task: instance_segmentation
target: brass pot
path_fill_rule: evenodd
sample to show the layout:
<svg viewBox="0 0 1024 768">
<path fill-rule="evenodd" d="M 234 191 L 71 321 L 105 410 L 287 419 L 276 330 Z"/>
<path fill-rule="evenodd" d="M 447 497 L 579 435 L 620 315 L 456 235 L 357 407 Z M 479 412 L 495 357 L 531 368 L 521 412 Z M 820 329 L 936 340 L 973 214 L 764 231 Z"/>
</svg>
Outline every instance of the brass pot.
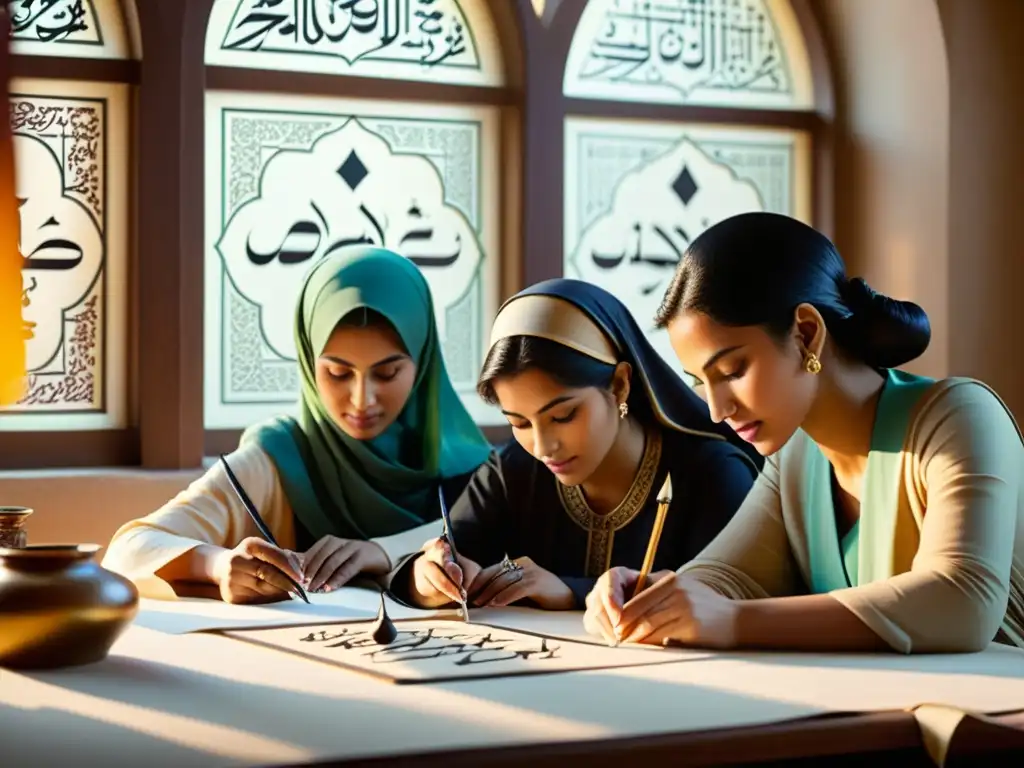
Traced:
<svg viewBox="0 0 1024 768">
<path fill-rule="evenodd" d="M 32 514 L 33 510 L 27 507 L 11 506 L 0 506 L 0 547 L 24 547 L 26 543 L 26 533 L 23 527 L 28 516 Z"/>
<path fill-rule="evenodd" d="M 130 581 L 99 566 L 93 559 L 101 547 L 93 544 L 81 545 L 32 545 L 21 548 L 0 548 L 0 666 L 15 669 L 47 669 L 92 663 L 106 657 L 111 646 L 134 618 L 138 610 L 138 591 Z"/>
</svg>

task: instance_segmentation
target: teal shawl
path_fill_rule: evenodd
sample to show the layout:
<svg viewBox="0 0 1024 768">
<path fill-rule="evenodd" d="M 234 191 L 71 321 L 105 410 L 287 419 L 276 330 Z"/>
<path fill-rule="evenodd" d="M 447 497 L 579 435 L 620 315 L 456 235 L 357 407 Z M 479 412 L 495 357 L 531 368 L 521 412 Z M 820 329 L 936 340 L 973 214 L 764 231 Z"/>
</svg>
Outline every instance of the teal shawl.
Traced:
<svg viewBox="0 0 1024 768">
<path fill-rule="evenodd" d="M 315 542 L 326 535 L 364 539 L 399 533 L 431 520 L 440 481 L 472 471 L 486 460 L 491 448 L 454 390 L 444 365 L 430 291 L 422 274 L 412 262 L 390 251 L 369 247 L 344 248 L 323 259 L 308 273 L 295 315 L 295 338 L 301 382 L 299 418 L 282 417 L 251 427 L 242 435 L 242 446 L 255 441 L 272 459 L 293 513 Z M 364 307 L 386 318 L 394 327 L 417 368 L 414 385 L 403 411 L 383 434 L 366 442 L 348 436 L 331 418 L 320 399 L 315 380 L 315 363 L 337 325 L 350 312 Z M 415 466 L 406 466 L 400 457 L 415 456 Z"/>
<path fill-rule="evenodd" d="M 809 548 L 811 592 L 818 594 L 883 580 L 891 576 L 899 494 L 902 484 L 903 449 L 914 409 L 921 397 L 935 384 L 935 380 L 895 370 L 887 370 L 875 417 L 866 471 L 862 483 L 860 517 L 848 534 L 841 539 L 838 535 L 832 486 L 831 465 L 817 446 L 807 452 L 804 471 L 803 513 Z"/>
</svg>

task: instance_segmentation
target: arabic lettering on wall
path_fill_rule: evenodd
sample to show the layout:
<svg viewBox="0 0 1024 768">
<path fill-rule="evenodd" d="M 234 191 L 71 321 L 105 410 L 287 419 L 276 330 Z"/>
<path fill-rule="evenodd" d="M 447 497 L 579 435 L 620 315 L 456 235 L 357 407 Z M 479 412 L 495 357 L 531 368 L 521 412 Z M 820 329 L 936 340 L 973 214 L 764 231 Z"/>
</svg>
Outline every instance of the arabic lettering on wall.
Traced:
<svg viewBox="0 0 1024 768">
<path fill-rule="evenodd" d="M 306 272 L 318 260 L 343 247 L 365 244 L 392 249 L 416 263 L 423 271 L 433 295 L 441 339 L 446 339 L 446 310 L 460 300 L 476 277 L 483 254 L 476 234 L 462 212 L 446 203 L 441 179 L 432 163 L 420 155 L 392 153 L 388 143 L 353 119 L 318 139 L 310 149 L 279 151 L 264 168 L 258 197 L 241 206 L 230 219 L 216 246 L 234 286 L 247 300 L 260 307 L 262 332 L 269 346 L 282 359 L 295 359 L 292 314 Z"/>
<path fill-rule="evenodd" d="M 412 63 L 430 67 L 445 66 L 477 66 L 477 57 L 465 17 L 455 0 L 241 0 L 221 45 L 222 50 L 322 55 L 338 57 L 352 66 L 361 59 Z"/>
<path fill-rule="evenodd" d="M 696 88 L 738 91 L 786 92 L 790 89 L 790 79 L 776 28 L 763 0 L 608 0 L 597 35 L 588 42 L 589 49 L 579 72 L 579 79 L 669 86 L 685 97 Z"/>
<path fill-rule="evenodd" d="M 91 0 L 10 0 L 8 7 L 11 24 L 11 37 L 16 40 L 46 43 L 60 43 L 67 42 L 101 44 L 95 14 Z"/>
<path fill-rule="evenodd" d="M 684 137 L 669 150 L 624 177 L 615 189 L 610 208 L 584 230 L 568 261 L 581 278 L 601 286 L 623 301 L 661 354 L 672 363 L 674 357 L 669 345 L 653 327 L 653 318 L 683 254 L 693 239 L 713 224 L 738 213 L 765 209 L 757 188 L 751 182 L 737 178 L 730 168 L 708 155 L 694 142 Z"/>
<path fill-rule="evenodd" d="M 20 216 L 19 247 L 23 260 L 22 273 L 22 310 L 28 338 L 26 344 L 27 370 L 35 373 L 46 368 L 59 354 L 65 339 L 65 312 L 79 305 L 89 294 L 103 264 L 103 243 L 97 223 L 84 207 L 66 195 L 63 171 L 53 150 L 39 138 L 16 134 L 14 138 L 17 173 L 16 186 Z"/>
</svg>

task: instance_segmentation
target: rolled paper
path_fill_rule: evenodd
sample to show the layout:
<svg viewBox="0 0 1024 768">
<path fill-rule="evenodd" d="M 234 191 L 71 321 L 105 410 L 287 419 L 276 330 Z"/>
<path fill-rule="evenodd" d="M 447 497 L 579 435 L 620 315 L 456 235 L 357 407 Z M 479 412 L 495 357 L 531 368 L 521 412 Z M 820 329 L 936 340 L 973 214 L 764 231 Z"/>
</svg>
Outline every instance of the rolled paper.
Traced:
<svg viewBox="0 0 1024 768">
<path fill-rule="evenodd" d="M 15 189 L 15 167 L 14 148 L 9 119 L 6 115 L 0 123 L 0 407 L 15 404 L 23 397 L 26 385 L 26 336 L 22 310 L 22 256 L 20 252 L 20 216 Z M 4 104 L 8 101 L 10 72 L 9 45 L 9 19 L 7 13 L 0 13 L 0 38 L 5 42 L 0 47 L 0 78 L 4 85 Z"/>
</svg>

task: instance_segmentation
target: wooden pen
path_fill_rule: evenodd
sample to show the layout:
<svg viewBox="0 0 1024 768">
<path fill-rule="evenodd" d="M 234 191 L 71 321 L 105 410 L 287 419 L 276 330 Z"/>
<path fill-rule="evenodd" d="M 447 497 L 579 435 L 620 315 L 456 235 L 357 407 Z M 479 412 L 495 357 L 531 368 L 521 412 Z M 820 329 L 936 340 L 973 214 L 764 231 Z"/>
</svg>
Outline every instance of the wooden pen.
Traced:
<svg viewBox="0 0 1024 768">
<path fill-rule="evenodd" d="M 646 588 L 648 579 L 653 566 L 665 520 L 672 498 L 672 492 L 671 475 L 667 473 L 665 481 L 657 497 L 658 505 L 657 511 L 649 541 L 647 551 L 631 599 L 635 598 Z"/>
</svg>

